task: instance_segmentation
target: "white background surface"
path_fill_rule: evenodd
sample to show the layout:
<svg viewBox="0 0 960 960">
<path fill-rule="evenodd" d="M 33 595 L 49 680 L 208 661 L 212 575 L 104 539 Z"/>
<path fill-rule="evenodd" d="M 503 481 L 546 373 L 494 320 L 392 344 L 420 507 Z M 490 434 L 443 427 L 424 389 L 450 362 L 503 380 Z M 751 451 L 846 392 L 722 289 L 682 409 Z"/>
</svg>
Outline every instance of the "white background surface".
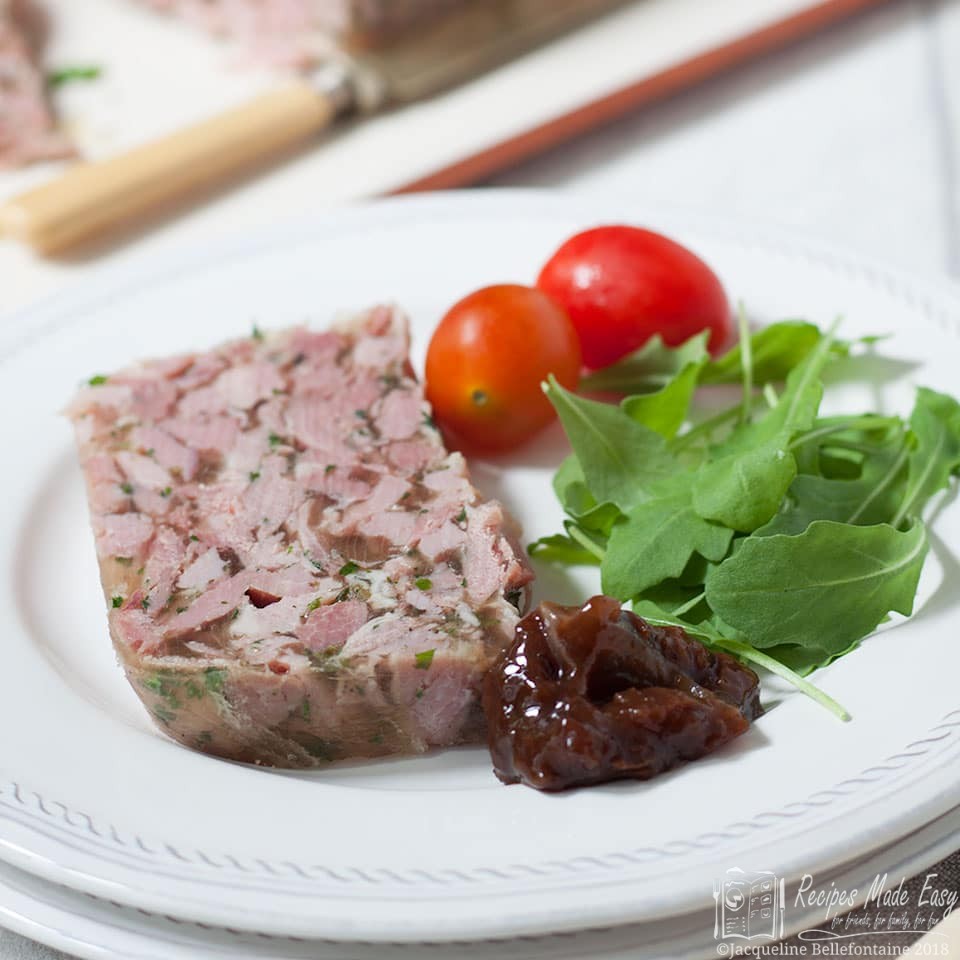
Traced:
<svg viewBox="0 0 960 960">
<path fill-rule="evenodd" d="M 902 0 L 712 83 L 497 178 L 498 185 L 557 186 L 620 191 L 626 195 L 796 226 L 924 273 L 949 273 L 960 280 L 960 2 L 947 0 Z M 249 225 L 276 219 L 275 211 L 258 207 L 248 191 L 192 216 L 191 222 L 168 232 L 168 243 L 186 234 L 217 236 L 228 203 L 250 204 L 241 217 Z M 5 960 L 45 958 L 53 955 L 0 931 L 0 956 Z M 4 258 L 0 298 L 17 263 Z"/>
<path fill-rule="evenodd" d="M 677 98 L 498 178 L 500 185 L 557 186 L 610 190 L 794 226 L 921 272 L 947 272 L 960 279 L 960 4 L 954 0 L 900 0 Z"/>
</svg>

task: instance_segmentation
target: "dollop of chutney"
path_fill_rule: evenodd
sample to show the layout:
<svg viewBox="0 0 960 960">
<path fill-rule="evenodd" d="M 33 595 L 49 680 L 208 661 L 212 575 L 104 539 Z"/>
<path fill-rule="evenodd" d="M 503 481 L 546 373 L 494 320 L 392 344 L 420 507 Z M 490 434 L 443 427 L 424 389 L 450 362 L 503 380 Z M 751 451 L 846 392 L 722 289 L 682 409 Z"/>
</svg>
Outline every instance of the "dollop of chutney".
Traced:
<svg viewBox="0 0 960 960">
<path fill-rule="evenodd" d="M 710 651 L 679 628 L 653 626 L 608 597 L 596 595 L 581 608 L 542 603 L 519 622 L 513 642 L 486 676 L 483 697 L 489 732 L 489 744 L 496 774 L 505 783 L 521 782 L 540 790 L 557 790 L 621 779 L 648 779 L 682 763 L 703 757 L 746 731 L 761 712 L 758 676 L 726 653 Z"/>
</svg>

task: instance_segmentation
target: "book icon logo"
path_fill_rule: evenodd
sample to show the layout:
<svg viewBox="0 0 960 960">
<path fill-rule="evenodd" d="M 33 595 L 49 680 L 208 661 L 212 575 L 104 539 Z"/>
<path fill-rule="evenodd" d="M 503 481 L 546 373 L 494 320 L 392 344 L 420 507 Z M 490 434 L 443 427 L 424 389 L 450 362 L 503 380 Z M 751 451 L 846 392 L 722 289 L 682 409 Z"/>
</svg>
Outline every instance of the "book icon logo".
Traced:
<svg viewBox="0 0 960 960">
<path fill-rule="evenodd" d="M 785 895 L 784 882 L 769 871 L 748 873 L 739 868 L 730 868 L 724 877 L 714 885 L 715 915 L 714 937 L 718 940 L 740 939 L 749 940 L 765 939 L 774 940 L 783 937 Z"/>
</svg>

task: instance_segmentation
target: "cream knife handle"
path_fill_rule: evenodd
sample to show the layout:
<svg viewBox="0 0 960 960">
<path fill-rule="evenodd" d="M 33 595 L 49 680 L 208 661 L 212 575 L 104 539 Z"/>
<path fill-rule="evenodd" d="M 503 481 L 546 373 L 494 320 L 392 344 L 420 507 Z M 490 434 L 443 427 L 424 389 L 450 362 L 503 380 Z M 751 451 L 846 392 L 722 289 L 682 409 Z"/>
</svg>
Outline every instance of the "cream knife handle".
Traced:
<svg viewBox="0 0 960 960">
<path fill-rule="evenodd" d="M 25 242 L 44 253 L 54 253 L 171 204 L 257 166 L 317 134 L 334 120 L 346 101 L 342 88 L 319 89 L 306 81 L 297 81 L 261 96 L 237 108 L 105 161 L 76 165 L 55 181 L 24 193 L 0 207 L 0 231 Z"/>
</svg>

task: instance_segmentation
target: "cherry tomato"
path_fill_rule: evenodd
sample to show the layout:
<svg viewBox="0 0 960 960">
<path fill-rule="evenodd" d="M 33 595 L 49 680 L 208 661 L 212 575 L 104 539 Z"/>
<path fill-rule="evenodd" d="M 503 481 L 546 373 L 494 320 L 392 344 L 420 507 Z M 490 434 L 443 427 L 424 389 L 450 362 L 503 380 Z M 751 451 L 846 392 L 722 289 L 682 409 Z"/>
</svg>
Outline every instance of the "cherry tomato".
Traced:
<svg viewBox="0 0 960 960">
<path fill-rule="evenodd" d="M 630 226 L 603 226 L 578 234 L 564 243 L 543 268 L 536 285 L 565 309 L 579 334 L 585 365 L 594 369 L 605 367 L 642 346 L 652 335 L 659 333 L 667 345 L 676 346 L 702 330 L 710 330 L 709 347 L 713 353 L 722 350 L 732 338 L 732 322 L 728 302 L 721 283 L 711 269 L 692 252 L 661 234 Z"/>
<path fill-rule="evenodd" d="M 577 333 L 563 310 L 538 289 L 516 285 L 497 285 L 478 290 L 454 305 L 441 321 L 429 345 L 426 363 L 426 392 L 438 423 L 455 445 L 477 452 L 505 451 L 527 440 L 552 420 L 555 412 L 541 390 L 541 382 L 551 373 L 568 389 L 576 389 L 582 364 Z"/>
</svg>

